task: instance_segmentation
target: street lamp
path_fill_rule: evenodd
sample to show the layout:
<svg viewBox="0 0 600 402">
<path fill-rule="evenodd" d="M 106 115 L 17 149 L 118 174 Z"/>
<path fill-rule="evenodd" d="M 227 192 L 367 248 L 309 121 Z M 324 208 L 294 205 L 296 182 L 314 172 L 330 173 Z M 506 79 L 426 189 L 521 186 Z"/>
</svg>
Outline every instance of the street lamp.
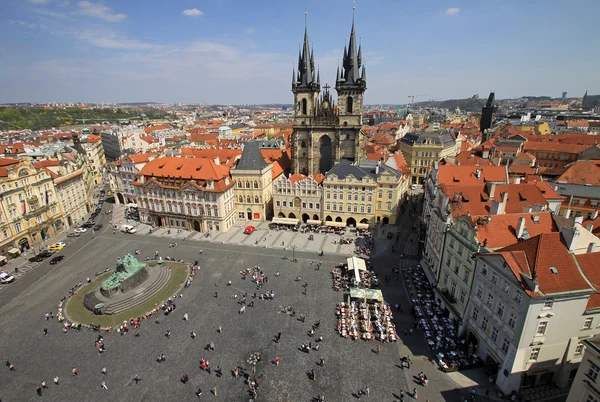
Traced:
<svg viewBox="0 0 600 402">
<path fill-rule="evenodd" d="M 292 262 L 296 262 L 295 255 L 295 253 L 296 245 L 292 245 L 294 246 L 291 246 L 293 254 Z"/>
</svg>

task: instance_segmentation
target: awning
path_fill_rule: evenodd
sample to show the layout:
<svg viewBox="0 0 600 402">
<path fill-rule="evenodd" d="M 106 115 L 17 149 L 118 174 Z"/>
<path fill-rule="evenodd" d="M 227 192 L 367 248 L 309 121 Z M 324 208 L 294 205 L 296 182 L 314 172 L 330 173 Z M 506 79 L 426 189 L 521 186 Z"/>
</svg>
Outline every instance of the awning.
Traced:
<svg viewBox="0 0 600 402">
<path fill-rule="evenodd" d="M 322 221 L 316 220 L 308 220 L 307 219 L 306 224 L 311 225 L 321 225 L 322 223 Z"/>
<path fill-rule="evenodd" d="M 342 222 L 327 221 L 326 223 L 325 221 L 326 226 L 342 228 L 345 228 L 346 226 L 346 224 Z"/>
<path fill-rule="evenodd" d="M 273 218 L 272 223 L 278 224 L 291 225 L 295 225 L 299 224 L 300 219 L 290 218 Z"/>
<path fill-rule="evenodd" d="M 366 264 L 365 260 L 354 256 L 354 257 L 347 258 L 347 262 L 348 268 L 349 270 L 354 269 L 362 270 L 363 271 L 367 271 Z"/>
<path fill-rule="evenodd" d="M 3 261 L 7 260 L 8 259 L 4 256 L 0 256 L 0 262 Z"/>
<path fill-rule="evenodd" d="M 9 248 L 8 253 L 13 254 L 18 254 L 20 253 L 19 249 L 13 247 L 13 248 L 10 249 Z"/>
<path fill-rule="evenodd" d="M 367 223 L 357 223 L 356 226 L 357 228 L 362 229 L 367 229 L 369 228 L 369 224 Z"/>
<path fill-rule="evenodd" d="M 383 296 L 381 290 L 373 289 L 350 288 L 350 295 L 352 298 L 374 300 L 383 301 Z"/>
</svg>

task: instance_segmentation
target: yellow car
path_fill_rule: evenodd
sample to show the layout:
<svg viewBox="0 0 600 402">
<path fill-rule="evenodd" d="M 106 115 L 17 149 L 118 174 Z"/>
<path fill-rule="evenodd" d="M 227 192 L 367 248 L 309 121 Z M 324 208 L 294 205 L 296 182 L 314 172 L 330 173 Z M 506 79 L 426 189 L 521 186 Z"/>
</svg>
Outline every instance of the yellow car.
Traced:
<svg viewBox="0 0 600 402">
<path fill-rule="evenodd" d="M 46 247 L 51 251 L 60 251 L 67 245 L 63 242 L 59 242 Z"/>
</svg>

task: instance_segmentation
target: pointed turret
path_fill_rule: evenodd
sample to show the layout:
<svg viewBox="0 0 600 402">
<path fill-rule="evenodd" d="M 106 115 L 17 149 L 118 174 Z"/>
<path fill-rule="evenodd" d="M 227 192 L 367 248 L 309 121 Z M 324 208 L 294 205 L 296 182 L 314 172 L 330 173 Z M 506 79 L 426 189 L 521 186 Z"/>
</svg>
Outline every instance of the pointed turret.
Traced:
<svg viewBox="0 0 600 402">
<path fill-rule="evenodd" d="M 318 83 L 315 81 L 316 77 L 314 65 L 314 50 L 311 50 L 309 44 L 308 31 L 305 25 L 305 30 L 303 44 L 299 51 L 298 68 L 298 79 L 295 89 L 318 89 Z"/>
<path fill-rule="evenodd" d="M 336 76 L 336 83 L 339 83 L 340 81 L 340 74 L 339 61 L 338 64 Z"/>
<path fill-rule="evenodd" d="M 354 19 L 353 19 L 350 37 L 347 46 L 345 44 L 340 81 L 345 85 L 361 85 L 359 81 L 361 80 L 360 71 L 362 64 L 362 46 L 357 47 Z"/>
<path fill-rule="evenodd" d="M 318 69 L 317 74 L 317 85 L 320 86 L 320 72 Z"/>
<path fill-rule="evenodd" d="M 366 83 L 366 68 L 363 64 L 362 69 L 361 78 L 362 82 Z"/>
<path fill-rule="evenodd" d="M 297 84 L 297 78 L 295 69 L 293 66 L 292 81 L 292 89 L 295 89 Z"/>
</svg>

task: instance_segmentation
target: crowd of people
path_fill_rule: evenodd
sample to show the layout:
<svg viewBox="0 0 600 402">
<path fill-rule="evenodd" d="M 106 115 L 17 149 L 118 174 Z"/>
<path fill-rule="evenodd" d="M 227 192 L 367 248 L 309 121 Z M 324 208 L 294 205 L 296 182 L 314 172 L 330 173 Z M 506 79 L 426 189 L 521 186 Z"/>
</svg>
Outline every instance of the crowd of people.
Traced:
<svg viewBox="0 0 600 402">
<path fill-rule="evenodd" d="M 337 329 L 341 336 L 347 338 L 369 340 L 374 339 L 383 342 L 387 341 L 394 342 L 397 340 L 397 336 L 392 313 L 388 304 L 384 302 L 375 301 L 365 302 L 350 301 L 350 303 L 340 302 L 337 307 L 338 324 Z"/>
</svg>

